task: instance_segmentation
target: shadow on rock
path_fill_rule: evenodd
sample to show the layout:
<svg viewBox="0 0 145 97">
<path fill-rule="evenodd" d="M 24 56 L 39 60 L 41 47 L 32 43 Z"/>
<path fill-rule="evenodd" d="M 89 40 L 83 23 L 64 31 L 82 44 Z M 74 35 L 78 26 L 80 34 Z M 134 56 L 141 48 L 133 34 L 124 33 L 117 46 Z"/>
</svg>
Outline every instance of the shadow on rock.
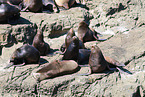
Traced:
<svg viewBox="0 0 145 97">
<path fill-rule="evenodd" d="M 22 17 L 21 16 L 18 20 L 18 23 L 16 24 L 33 24 L 33 23 L 26 19 Z"/>
<path fill-rule="evenodd" d="M 0 55 L 2 55 L 2 50 L 3 46 L 0 46 Z"/>
<path fill-rule="evenodd" d="M 40 58 L 40 64 L 44 64 L 49 62 L 46 60 L 47 59 L 42 58 Z"/>
<path fill-rule="evenodd" d="M 122 67 L 116 67 L 119 71 L 121 73 L 133 74 L 133 73 Z"/>
<path fill-rule="evenodd" d="M 90 8 L 85 5 L 80 3 L 77 3 L 75 4 L 70 8 L 75 7 L 79 7 L 87 9 L 85 10 L 90 10 L 88 9 Z"/>
<path fill-rule="evenodd" d="M 126 8 L 128 8 L 123 5 L 122 4 L 121 2 L 118 7 L 119 8 L 114 8 L 110 7 L 107 12 L 106 16 L 112 15 L 116 13 L 117 12 L 119 12 L 126 9 Z"/>
</svg>

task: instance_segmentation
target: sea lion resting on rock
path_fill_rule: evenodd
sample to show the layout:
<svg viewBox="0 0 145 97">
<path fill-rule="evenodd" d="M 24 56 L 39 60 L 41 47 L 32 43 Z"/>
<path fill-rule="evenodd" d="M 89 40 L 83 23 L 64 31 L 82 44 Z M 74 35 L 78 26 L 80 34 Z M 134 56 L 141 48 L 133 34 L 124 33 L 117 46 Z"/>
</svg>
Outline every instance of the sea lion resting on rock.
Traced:
<svg viewBox="0 0 145 97">
<path fill-rule="evenodd" d="M 38 64 L 39 63 L 40 55 L 39 51 L 34 47 L 30 45 L 26 44 L 22 46 L 21 47 L 16 49 L 13 53 L 10 59 L 10 64 L 4 68 L 8 68 L 12 66 L 12 65 L 17 66 L 19 66 L 27 64 Z M 19 64 L 21 65 L 18 65 Z"/>
<path fill-rule="evenodd" d="M 20 10 L 17 6 L 8 4 L 4 4 L 0 3 L 0 22 L 3 23 L 7 22 L 11 24 L 16 24 L 17 23 L 16 21 L 20 16 L 20 12 L 19 14 Z"/>
<path fill-rule="evenodd" d="M 44 40 L 43 32 L 39 29 L 33 40 L 33 44 L 32 44 L 40 53 L 40 55 L 44 55 L 48 54 L 49 50 L 50 52 L 50 48 L 49 44 L 47 44 Z"/>
<path fill-rule="evenodd" d="M 58 7 L 62 7 L 66 9 L 68 9 L 74 5 L 75 3 L 76 5 L 76 1 L 74 0 L 55 0 L 56 3 Z"/>
<path fill-rule="evenodd" d="M 22 4 L 25 8 L 21 11 L 26 11 L 28 9 L 30 11 L 35 12 L 42 11 L 42 7 L 43 5 L 42 0 L 23 0 Z"/>
<path fill-rule="evenodd" d="M 102 72 L 107 69 L 111 70 L 115 70 L 114 69 L 109 67 L 109 64 L 112 64 L 116 66 L 126 66 L 123 64 L 121 64 L 117 61 L 113 59 L 108 57 L 104 57 L 100 49 L 97 45 L 93 46 L 92 45 L 91 52 L 89 60 L 89 64 L 91 71 L 90 73 L 97 73 Z"/>
<path fill-rule="evenodd" d="M 78 32 L 78 38 L 84 43 L 90 41 L 99 40 L 103 41 L 107 39 L 99 39 L 97 35 L 98 35 L 97 31 L 96 33 L 95 30 L 89 28 L 88 24 L 84 21 L 82 21 L 79 23 Z"/>
<path fill-rule="evenodd" d="M 73 60 L 77 61 L 78 60 L 79 48 L 79 40 L 77 36 L 73 36 L 72 39 L 71 43 L 70 44 L 64 53 L 64 55 L 62 59 L 63 60 Z"/>
<path fill-rule="evenodd" d="M 47 10 L 42 12 L 49 12 L 47 11 L 54 12 L 59 12 L 58 6 L 56 4 L 54 0 L 42 0 L 43 4 L 43 9 L 44 11 L 45 9 Z"/>
<path fill-rule="evenodd" d="M 5 3 L 12 5 L 18 5 L 23 1 L 21 0 L 0 0 L 0 3 L 7 4 Z"/>
<path fill-rule="evenodd" d="M 84 49 L 79 49 L 78 61 L 76 61 L 80 64 L 88 64 L 91 51 L 92 50 Z"/>
<path fill-rule="evenodd" d="M 78 69 L 78 65 L 75 61 L 71 60 L 67 60 L 63 61 L 56 60 L 50 63 L 46 63 L 44 64 L 45 66 L 41 68 L 37 71 L 35 72 L 37 73 L 33 73 L 34 77 L 39 81 L 41 81 L 47 78 L 49 78 L 56 77 L 56 76 L 68 74 L 76 72 Z"/>
<path fill-rule="evenodd" d="M 61 46 L 60 50 L 63 52 L 65 52 L 67 48 L 68 48 L 73 39 L 73 38 L 71 37 L 76 36 L 74 31 L 72 27 L 68 32 L 65 39 L 65 43 Z M 84 43 L 83 42 L 79 40 L 79 49 L 85 49 Z"/>
</svg>

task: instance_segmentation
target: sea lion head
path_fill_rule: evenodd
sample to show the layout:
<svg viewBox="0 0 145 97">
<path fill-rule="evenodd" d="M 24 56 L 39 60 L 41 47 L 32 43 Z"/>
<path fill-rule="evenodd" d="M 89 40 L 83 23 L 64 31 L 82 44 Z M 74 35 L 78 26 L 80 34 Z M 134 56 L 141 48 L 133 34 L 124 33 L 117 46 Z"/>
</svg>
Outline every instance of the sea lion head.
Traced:
<svg viewBox="0 0 145 97">
<path fill-rule="evenodd" d="M 67 34 L 66 38 L 65 39 L 65 43 L 67 49 L 72 40 L 72 37 L 76 35 L 75 34 L 73 28 L 71 28 Z"/>
<path fill-rule="evenodd" d="M 85 21 L 81 21 L 79 24 L 79 26 L 88 27 L 88 25 Z"/>
<path fill-rule="evenodd" d="M 93 53 L 93 54 L 101 52 L 100 48 L 96 45 L 93 45 L 91 48 L 91 53 Z"/>
<path fill-rule="evenodd" d="M 79 38 L 77 36 L 73 36 L 72 39 L 72 40 L 79 48 Z"/>
<path fill-rule="evenodd" d="M 21 49 L 19 48 L 17 49 L 13 52 L 13 53 L 10 58 L 10 63 L 17 64 L 23 63 L 23 58 L 20 57 L 21 51 Z"/>
</svg>

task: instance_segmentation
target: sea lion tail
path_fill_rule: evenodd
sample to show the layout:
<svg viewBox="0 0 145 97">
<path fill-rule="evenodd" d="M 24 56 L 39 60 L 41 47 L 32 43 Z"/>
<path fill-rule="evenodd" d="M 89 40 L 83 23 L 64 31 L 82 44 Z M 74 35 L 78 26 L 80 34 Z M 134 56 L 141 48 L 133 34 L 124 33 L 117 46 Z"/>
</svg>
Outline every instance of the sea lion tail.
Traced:
<svg viewBox="0 0 145 97">
<path fill-rule="evenodd" d="M 13 63 L 9 63 L 6 67 L 3 68 L 6 69 L 7 69 L 11 67 L 12 65 L 13 67 Z"/>
</svg>

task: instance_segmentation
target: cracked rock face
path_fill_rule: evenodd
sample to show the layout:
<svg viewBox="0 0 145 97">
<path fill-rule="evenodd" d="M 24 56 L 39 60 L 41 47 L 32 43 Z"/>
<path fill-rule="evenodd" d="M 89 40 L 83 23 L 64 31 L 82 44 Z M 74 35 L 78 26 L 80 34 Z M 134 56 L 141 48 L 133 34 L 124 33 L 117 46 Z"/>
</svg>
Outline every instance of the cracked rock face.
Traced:
<svg viewBox="0 0 145 97">
<path fill-rule="evenodd" d="M 89 7 L 89 10 L 81 7 L 74 7 L 70 9 L 66 10 L 60 11 L 60 13 L 43 13 L 21 12 L 21 17 L 18 21 L 18 24 L 12 26 L 8 24 L 0 24 L 0 94 L 4 97 L 25 96 L 29 97 L 33 96 L 50 97 L 56 96 L 60 97 L 81 96 L 81 97 L 86 96 L 97 97 L 95 96 L 120 97 L 141 97 L 145 96 L 145 45 L 145 22 L 144 18 L 145 12 L 145 1 L 143 0 L 86 0 L 86 6 Z M 14 50 L 19 47 L 26 43 L 32 44 L 33 39 L 37 32 L 37 29 L 45 26 L 44 33 L 44 41 L 48 43 L 53 50 L 55 51 L 59 50 L 60 46 L 63 44 L 68 30 L 73 27 L 76 33 L 77 32 L 79 21 L 89 19 L 89 26 L 97 31 L 104 36 L 99 39 L 108 39 L 102 42 L 98 41 L 93 41 L 85 43 L 86 48 L 90 49 L 92 45 L 96 44 L 101 49 L 104 56 L 108 56 L 126 65 L 123 69 L 112 72 L 105 73 L 99 73 L 93 74 L 86 76 L 81 74 L 89 73 L 89 67 L 83 67 L 77 72 L 73 74 L 65 75 L 41 81 L 42 82 L 38 83 L 33 75 L 38 69 L 39 67 L 43 67 L 43 64 L 47 62 L 49 63 L 55 60 L 60 60 L 63 56 L 58 54 L 51 54 L 47 56 L 41 56 L 40 61 L 41 65 L 29 65 L 18 67 L 12 67 L 8 69 L 3 69 L 9 62 L 10 57 Z"/>
</svg>

